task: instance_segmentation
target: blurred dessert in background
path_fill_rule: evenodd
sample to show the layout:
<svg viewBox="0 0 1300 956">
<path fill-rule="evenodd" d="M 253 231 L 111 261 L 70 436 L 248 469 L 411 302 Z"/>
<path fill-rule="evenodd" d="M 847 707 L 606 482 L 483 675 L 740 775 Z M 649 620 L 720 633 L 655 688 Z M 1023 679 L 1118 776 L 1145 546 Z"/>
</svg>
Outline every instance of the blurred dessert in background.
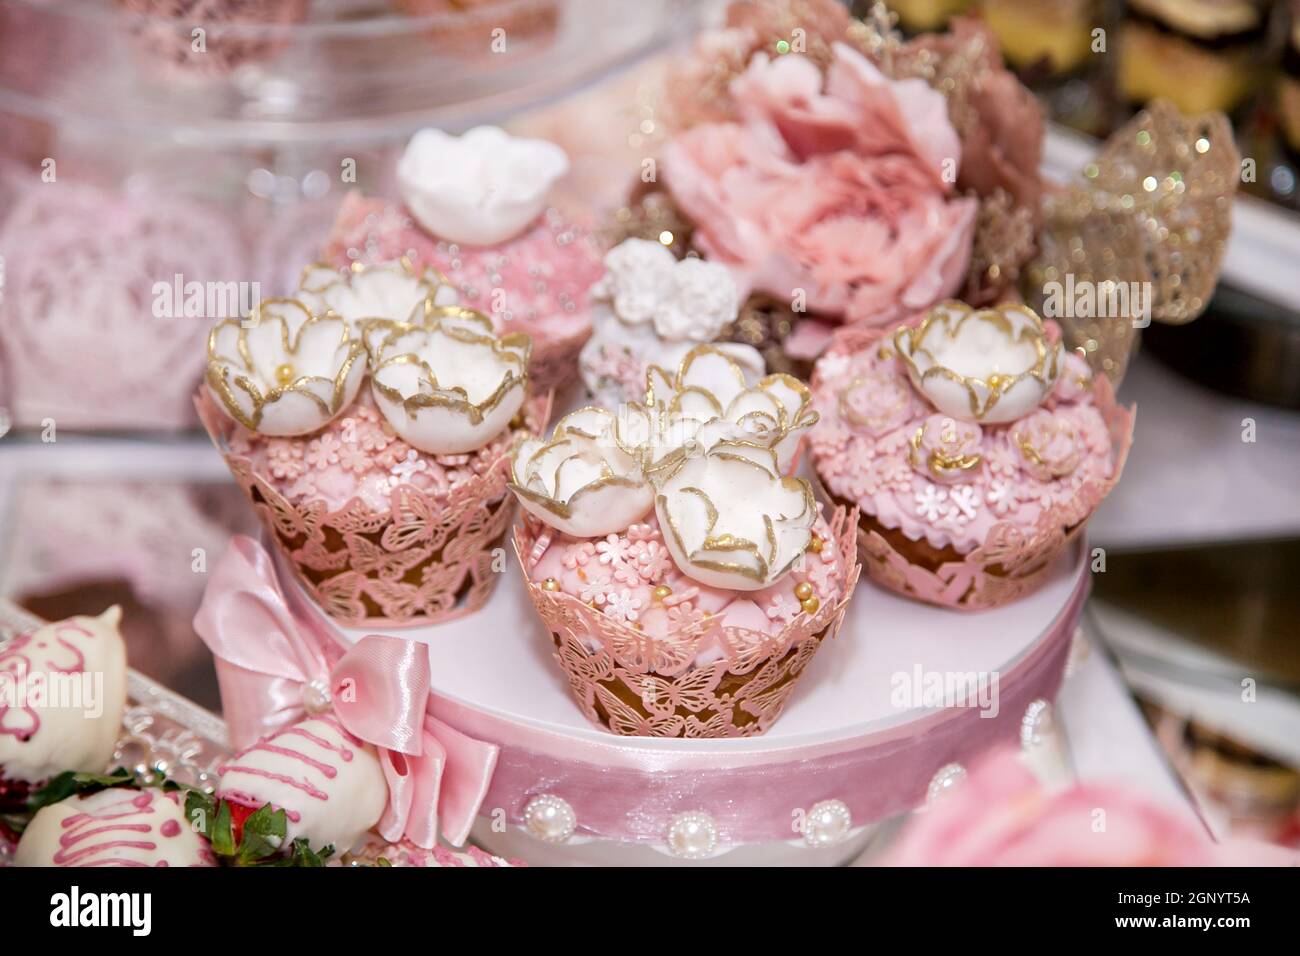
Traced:
<svg viewBox="0 0 1300 956">
<path fill-rule="evenodd" d="M 1278 77 L 1276 87 L 1276 108 L 1278 112 L 1281 132 L 1286 149 L 1293 163 L 1300 163 L 1300 3 L 1292 3 L 1292 21 L 1282 61 L 1282 69 Z"/>
<path fill-rule="evenodd" d="M 1127 15 L 1120 29 L 1118 88 L 1124 99 L 1136 106 L 1159 97 L 1171 99 L 1185 114 L 1219 110 L 1230 113 L 1242 106 L 1261 81 L 1260 55 L 1266 45 L 1268 20 L 1266 7 L 1257 0 L 1129 0 Z"/>
<path fill-rule="evenodd" d="M 1092 33 L 1098 22 L 1100 10 L 1098 0 L 984 0 L 979 8 L 985 22 L 997 37 L 1003 54 L 1009 65 L 1022 74 L 1059 76 L 1076 72 L 1084 66 L 1091 53 Z"/>
<path fill-rule="evenodd" d="M 953 16 L 963 13 L 972 5 L 972 0 L 890 0 L 888 6 L 898 17 L 898 26 L 908 33 L 942 30 Z"/>
</svg>

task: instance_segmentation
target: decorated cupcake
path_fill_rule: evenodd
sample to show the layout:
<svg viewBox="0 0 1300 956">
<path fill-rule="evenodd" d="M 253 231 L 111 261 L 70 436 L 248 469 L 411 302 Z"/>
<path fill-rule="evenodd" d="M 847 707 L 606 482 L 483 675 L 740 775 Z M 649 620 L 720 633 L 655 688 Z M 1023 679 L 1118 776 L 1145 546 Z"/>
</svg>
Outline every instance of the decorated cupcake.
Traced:
<svg viewBox="0 0 1300 956">
<path fill-rule="evenodd" d="M 210 867 L 218 864 L 207 840 L 197 832 L 186 815 L 184 794 L 178 789 L 142 788 L 116 786 L 73 795 L 39 810 L 24 831 L 15 854 L 14 865 L 22 867 L 88 867 L 93 866 Z"/>
<path fill-rule="evenodd" d="M 272 59 L 289 45 L 286 27 L 303 21 L 309 12 L 310 0 L 116 0 L 116 5 L 129 17 L 128 30 L 142 69 L 171 80 L 224 75 L 240 67 Z"/>
<path fill-rule="evenodd" d="M 342 278 L 307 270 L 304 300 L 267 300 L 248 322 L 224 321 L 214 327 L 209 340 L 207 382 L 197 401 L 203 421 L 290 567 L 316 602 L 341 624 L 393 626 L 434 622 L 481 607 L 495 583 L 500 543 L 509 522 L 508 455 L 515 442 L 545 422 L 546 399 L 527 400 L 528 338 L 518 334 L 497 335 L 489 318 L 465 308 L 437 304 L 441 284 L 407 263 L 364 269 Z"/>
<path fill-rule="evenodd" d="M 677 737 L 747 736 L 764 732 L 777 718 L 821 640 L 836 633 L 857 574 L 852 524 L 843 510 L 824 520 L 805 480 L 789 477 L 803 436 L 816 420 L 807 388 L 786 376 L 768 376 L 749 387 L 737 362 L 710 345 L 698 346 L 685 355 L 676 374 L 652 368 L 644 405 L 624 404 L 617 414 L 600 408 L 583 408 L 558 422 L 550 441 L 525 441 L 514 454 L 512 487 L 527 514 L 515 537 L 531 598 L 551 633 L 556 657 L 584 714 L 617 734 Z"/>
<path fill-rule="evenodd" d="M 392 203 L 354 193 L 345 200 L 323 253 L 335 267 L 390 262 L 406 256 L 416 270 L 437 269 L 455 291 L 459 303 L 489 316 L 497 333 L 524 332 L 535 342 L 530 371 L 533 387 L 541 393 L 571 379 L 578 353 L 591 331 L 587 290 L 601 276 L 600 253 L 592 237 L 547 206 L 548 190 L 569 169 L 566 154 L 553 143 L 514 137 L 495 127 L 477 127 L 457 138 L 435 129 L 423 129 L 412 138 L 396 168 L 402 203 Z"/>
<path fill-rule="evenodd" d="M 696 344 L 712 342 L 737 317 L 738 303 L 735 285 L 725 267 L 693 257 L 679 261 L 661 242 L 628 238 L 605 255 L 605 276 L 591 288 L 593 333 L 580 354 L 579 367 L 584 382 L 600 404 L 610 407 L 643 398 L 647 372 L 652 365 L 674 369 Z M 752 346 L 727 342 L 715 346 L 735 361 L 751 383 L 765 372 L 763 357 Z"/>
<path fill-rule="evenodd" d="M 943 606 L 970 610 L 1001 605 L 1031 592 L 1045 581 L 1053 564 L 1118 479 L 1131 438 L 1133 413 L 1117 405 L 1108 379 L 1092 375 L 1080 355 L 1062 350 L 1055 325 L 1046 326 L 1031 309 L 1013 304 L 979 311 L 950 301 L 933 309 L 917 327 L 901 327 L 893 333 L 846 333 L 818 363 L 812 388 L 821 418 L 809 441 L 816 472 L 832 499 L 860 510 L 860 554 L 873 580 L 904 595 Z"/>
<path fill-rule="evenodd" d="M 393 0 L 397 9 L 413 17 L 426 18 L 428 22 L 413 24 L 411 30 L 427 40 L 438 55 L 456 57 L 466 60 L 485 58 L 515 48 L 515 44 L 533 46 L 546 44 L 553 39 L 558 25 L 560 13 L 558 0 L 529 0 L 523 4 L 507 0 Z"/>
<path fill-rule="evenodd" d="M 1094 0 L 984 0 L 979 7 L 982 18 L 996 37 L 1001 53 L 1015 69 L 1025 74 L 1033 73 L 1043 77 L 1058 77 L 1081 70 L 1092 53 L 1093 32 L 1100 19 L 1099 3 Z"/>
<path fill-rule="evenodd" d="M 1300 164 L 1300 3 L 1292 3 L 1292 22 L 1282 62 L 1282 67 L 1276 82 L 1276 108 L 1278 112 L 1281 135 L 1286 149 L 1294 162 Z"/>
<path fill-rule="evenodd" d="M 126 654 L 119 628 L 121 612 L 116 605 L 96 617 L 78 616 L 45 625 L 32 632 L 15 638 L 0 650 L 0 759 L 0 813 L 22 811 L 33 792 L 56 775 L 69 771 L 99 773 L 107 768 L 112 758 L 126 702 Z"/>
</svg>

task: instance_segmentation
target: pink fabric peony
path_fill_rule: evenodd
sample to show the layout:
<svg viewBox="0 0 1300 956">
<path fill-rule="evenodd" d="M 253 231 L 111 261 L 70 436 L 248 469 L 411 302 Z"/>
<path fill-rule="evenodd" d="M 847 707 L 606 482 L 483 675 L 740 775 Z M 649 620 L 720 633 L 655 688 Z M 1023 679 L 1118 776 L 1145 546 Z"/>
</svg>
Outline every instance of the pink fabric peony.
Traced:
<svg viewBox="0 0 1300 956">
<path fill-rule="evenodd" d="M 1216 845 L 1191 816 L 1181 816 L 1118 787 L 1082 783 L 1062 792 L 1050 792 L 1040 784 L 1012 750 L 1000 750 L 926 810 L 910 820 L 901 837 L 882 862 L 893 866 L 1158 866 L 1295 865 L 1296 854 L 1278 847 L 1247 840 L 1231 840 Z"/>
<path fill-rule="evenodd" d="M 943 97 L 920 79 L 890 80 L 857 51 L 838 43 L 824 83 L 816 65 L 794 54 L 772 60 L 760 53 L 730 88 L 741 122 L 702 124 L 682 132 L 668 145 L 664 158 L 667 185 L 680 209 L 696 223 L 695 242 L 707 256 L 730 265 L 743 296 L 756 289 L 788 302 L 803 292 L 807 310 L 852 322 L 883 324 L 955 294 L 967 273 L 977 202 L 955 196 L 953 180 L 960 164 L 961 148 Z"/>
</svg>

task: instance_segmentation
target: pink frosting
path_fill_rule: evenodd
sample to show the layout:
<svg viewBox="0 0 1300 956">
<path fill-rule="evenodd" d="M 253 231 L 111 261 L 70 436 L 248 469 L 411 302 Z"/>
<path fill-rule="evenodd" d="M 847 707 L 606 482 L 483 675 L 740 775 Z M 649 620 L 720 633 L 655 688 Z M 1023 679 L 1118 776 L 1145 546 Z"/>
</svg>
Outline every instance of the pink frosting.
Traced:
<svg viewBox="0 0 1300 956">
<path fill-rule="evenodd" d="M 331 511 L 340 508 L 354 497 L 360 497 L 367 506 L 380 512 L 389 510 L 391 491 L 402 483 L 436 495 L 449 492 L 461 479 L 488 471 L 508 449 L 514 434 L 507 430 L 483 448 L 469 454 L 432 456 L 413 448 L 398 438 L 376 407 L 368 391 L 364 388 L 352 406 L 319 432 L 301 438 L 270 438 L 235 425 L 228 443 L 233 453 L 250 458 L 255 468 L 295 505 L 305 500 L 323 500 Z"/>
<path fill-rule="evenodd" d="M 604 273 L 599 250 L 592 236 L 565 221 L 556 210 L 548 210 L 524 233 L 498 245 L 487 247 L 457 246 L 422 231 L 403 206 L 353 192 L 344 200 L 333 230 L 324 247 L 325 256 L 336 265 L 347 265 L 354 261 L 377 263 L 408 256 L 416 267 L 432 266 L 448 277 L 459 293 L 461 304 L 491 316 L 499 331 L 522 331 L 541 339 L 565 339 L 590 330 L 588 288 Z"/>
<path fill-rule="evenodd" d="M 1115 466 L 1111 434 L 1091 395 L 1089 367 L 1076 353 L 1066 353 L 1058 385 L 1043 406 L 1019 421 L 999 426 L 957 422 L 936 413 L 912 385 L 887 338 L 880 337 L 857 349 L 835 348 L 818 362 L 813 384 L 814 402 L 822 417 L 809 439 L 819 478 L 833 495 L 854 503 L 886 527 L 939 549 L 949 545 L 964 555 L 980 546 L 993 525 L 1007 521 L 1031 531 L 1044 508 L 1072 503 L 1088 479 L 1109 479 Z M 978 463 L 968 469 L 934 469 L 934 451 L 943 459 L 979 456 Z M 920 430 L 921 437 L 915 450 L 912 441 Z"/>
<path fill-rule="evenodd" d="M 803 57 L 756 55 L 730 90 L 742 123 L 704 123 L 679 134 L 665 150 L 666 181 L 676 203 L 695 223 L 694 241 L 709 257 L 730 265 L 743 295 L 754 288 L 787 301 L 802 289 L 808 310 L 852 322 L 885 323 L 950 296 L 962 285 L 968 267 L 977 202 L 956 196 L 953 184 L 962 154 L 959 139 L 948 119 L 946 99 L 920 79 L 890 80 L 855 50 L 838 43 L 824 83 L 817 67 Z"/>
<path fill-rule="evenodd" d="M 812 531 L 826 543 L 819 553 L 809 552 L 785 578 L 759 591 L 732 591 L 703 586 L 682 574 L 669 554 L 653 512 L 644 521 L 601 540 L 577 539 L 557 532 L 528 572 L 535 583 L 554 578 L 561 590 L 603 610 L 609 616 L 641 628 L 658 638 L 709 616 L 721 625 L 739 627 L 776 635 L 801 612 L 800 602 L 793 589 L 806 580 L 821 603 L 838 600 L 838 555 L 828 524 L 820 516 Z M 700 664 L 721 656 L 717 645 L 707 640 L 700 646 Z M 661 601 L 654 599 L 654 589 L 660 586 L 672 588 L 672 594 Z"/>
</svg>

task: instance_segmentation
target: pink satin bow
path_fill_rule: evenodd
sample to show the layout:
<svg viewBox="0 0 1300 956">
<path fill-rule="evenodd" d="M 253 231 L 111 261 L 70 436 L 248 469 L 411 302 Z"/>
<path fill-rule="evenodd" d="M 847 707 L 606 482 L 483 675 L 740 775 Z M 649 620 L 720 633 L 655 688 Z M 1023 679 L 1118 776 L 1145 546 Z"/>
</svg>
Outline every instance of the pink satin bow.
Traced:
<svg viewBox="0 0 1300 956">
<path fill-rule="evenodd" d="M 214 569 L 193 624 L 215 657 L 225 718 L 235 747 L 243 748 L 324 708 L 330 710 L 350 734 L 377 747 L 389 789 L 388 803 L 377 830 L 390 843 L 403 837 L 424 848 L 433 847 L 439 832 L 455 846 L 464 842 L 486 792 L 496 763 L 498 747 L 472 739 L 426 713 L 430 687 L 429 659 L 423 643 L 394 636 L 368 635 L 343 652 L 323 625 L 303 606 L 294 607 L 279 586 L 273 561 L 261 545 L 247 536 L 236 536 Z"/>
</svg>

